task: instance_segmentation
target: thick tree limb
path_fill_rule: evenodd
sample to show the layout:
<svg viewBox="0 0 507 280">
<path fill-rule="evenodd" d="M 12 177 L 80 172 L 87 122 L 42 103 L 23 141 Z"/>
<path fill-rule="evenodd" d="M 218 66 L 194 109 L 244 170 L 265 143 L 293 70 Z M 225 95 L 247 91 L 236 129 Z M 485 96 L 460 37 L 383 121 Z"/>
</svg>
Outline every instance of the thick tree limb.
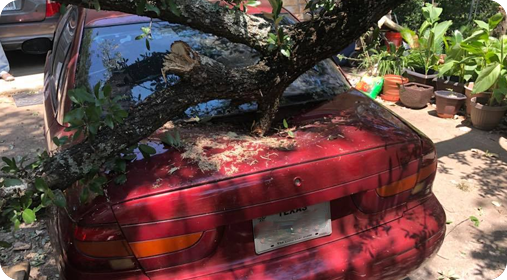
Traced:
<svg viewBox="0 0 507 280">
<path fill-rule="evenodd" d="M 100 130 L 94 141 L 87 140 L 83 143 L 77 144 L 53 156 L 35 173 L 26 178 L 28 182 L 41 175 L 51 188 L 64 189 L 95 167 L 100 166 L 123 150 L 147 137 L 168 121 L 179 115 L 191 106 L 214 99 L 230 99 L 244 101 L 258 101 L 263 114 L 257 126 L 259 135 L 269 128 L 272 118 L 277 111 L 279 99 L 287 86 L 321 60 L 337 53 L 363 33 L 385 13 L 403 1 L 387 0 L 363 0 L 342 2 L 336 10 L 321 18 L 287 27 L 287 31 L 295 43 L 290 60 L 276 51 L 266 52 L 266 38 L 270 28 L 265 20 L 236 11 L 230 11 L 213 5 L 204 0 L 174 0 L 181 9 L 181 16 L 177 16 L 166 10 L 161 10 L 159 18 L 175 23 L 184 24 L 202 31 L 225 37 L 231 41 L 247 45 L 260 51 L 263 56 L 258 64 L 239 69 L 230 69 L 219 63 L 185 48 L 185 44 L 177 44 L 166 61 L 165 69 L 178 75 L 183 79 L 173 87 L 154 93 L 132 109 L 127 119 L 113 130 L 107 128 Z M 136 7 L 134 2 L 115 0 L 98 0 L 102 9 L 135 13 Z M 83 5 L 82 0 L 58 0 L 62 3 Z M 150 16 L 157 17 L 155 13 L 146 13 Z"/>
<path fill-rule="evenodd" d="M 146 11 L 143 15 L 154 18 L 158 18 L 173 23 L 179 23 L 204 32 L 209 33 L 226 38 L 232 42 L 244 44 L 249 46 L 262 53 L 267 53 L 267 49 L 268 45 L 266 39 L 271 29 L 272 24 L 262 18 L 243 13 L 243 12 L 232 10 L 229 7 L 216 5 L 212 2 L 205 0 L 172 0 L 180 12 L 179 16 L 172 13 L 169 8 L 163 9 L 162 0 L 149 1 L 160 9 L 160 16 L 154 12 Z M 141 1 L 107 0 L 98 0 L 101 10 L 118 11 L 130 14 L 137 14 L 137 4 Z M 88 7 L 93 8 L 93 0 L 57 0 L 63 4 L 68 4 Z"/>
</svg>

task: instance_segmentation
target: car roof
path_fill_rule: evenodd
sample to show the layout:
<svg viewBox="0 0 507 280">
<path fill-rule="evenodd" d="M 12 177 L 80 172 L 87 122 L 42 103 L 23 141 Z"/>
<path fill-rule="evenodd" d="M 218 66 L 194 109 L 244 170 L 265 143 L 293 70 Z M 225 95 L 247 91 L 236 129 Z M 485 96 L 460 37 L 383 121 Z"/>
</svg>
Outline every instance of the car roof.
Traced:
<svg viewBox="0 0 507 280">
<path fill-rule="evenodd" d="M 145 22 L 149 22 L 150 18 L 118 12 L 112 11 L 97 11 L 94 9 L 85 9 L 85 27 L 95 27 L 112 26 L 116 25 L 138 23 Z M 271 12 L 272 9 L 268 1 L 261 0 L 259 5 L 256 7 L 248 7 L 248 14 L 259 14 L 263 12 Z M 216 2 L 215 0 L 210 2 Z"/>
</svg>

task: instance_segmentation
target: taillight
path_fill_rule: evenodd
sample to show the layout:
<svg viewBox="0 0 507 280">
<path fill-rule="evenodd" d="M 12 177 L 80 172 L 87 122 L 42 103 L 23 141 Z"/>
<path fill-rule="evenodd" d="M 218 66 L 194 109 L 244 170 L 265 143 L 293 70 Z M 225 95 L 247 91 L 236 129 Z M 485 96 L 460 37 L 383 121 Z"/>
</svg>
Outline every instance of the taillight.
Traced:
<svg viewBox="0 0 507 280">
<path fill-rule="evenodd" d="M 397 174 L 394 179 L 390 171 L 386 181 L 385 176 L 379 176 L 379 183 L 380 187 L 360 193 L 352 196 L 355 203 L 360 210 L 366 213 L 375 213 L 383 211 L 387 209 L 399 206 L 411 201 L 416 201 L 421 198 L 425 197 L 432 192 L 432 187 L 437 168 L 437 158 L 435 148 L 432 142 L 427 138 L 423 136 L 421 150 L 422 156 L 419 161 L 414 161 L 393 173 Z M 413 206 L 418 204 L 413 202 Z"/>
<path fill-rule="evenodd" d="M 434 145 L 429 138 L 423 136 L 422 143 L 422 154 L 421 167 L 418 176 L 417 184 L 410 194 L 412 194 L 412 198 L 416 198 L 430 194 L 432 191 L 433 182 L 437 171 L 437 167 L 438 161 L 436 150 Z"/>
<path fill-rule="evenodd" d="M 51 17 L 59 13 L 61 5 L 61 4 L 51 0 L 46 0 L 46 17 Z"/>
<path fill-rule="evenodd" d="M 199 240 L 202 237 L 203 233 L 194 233 L 185 235 L 160 239 L 129 243 L 135 256 L 139 258 L 149 257 L 159 255 L 171 253 L 189 248 L 196 244 Z"/>
<path fill-rule="evenodd" d="M 103 224 L 99 225 L 84 226 L 78 225 L 74 227 L 73 241 L 74 245 L 73 252 L 69 252 L 69 258 L 73 264 L 84 269 L 95 271 L 117 271 L 137 269 L 138 265 L 128 243 L 123 236 L 122 232 L 117 224 Z"/>
</svg>

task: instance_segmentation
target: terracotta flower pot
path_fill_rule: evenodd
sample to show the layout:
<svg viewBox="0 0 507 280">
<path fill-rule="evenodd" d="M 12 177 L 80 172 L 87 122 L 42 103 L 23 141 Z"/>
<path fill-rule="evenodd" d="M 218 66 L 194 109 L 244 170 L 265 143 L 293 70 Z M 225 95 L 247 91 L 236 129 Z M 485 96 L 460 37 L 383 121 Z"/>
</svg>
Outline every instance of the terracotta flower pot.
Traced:
<svg viewBox="0 0 507 280">
<path fill-rule="evenodd" d="M 479 129 L 484 130 L 491 130 L 495 128 L 500 123 L 504 116 L 507 110 L 507 106 L 489 106 L 485 105 L 488 101 L 488 97 L 473 97 L 471 100 L 471 104 L 472 108 L 471 113 L 471 119 L 473 126 Z"/>
<path fill-rule="evenodd" d="M 459 83 L 459 78 L 454 76 L 450 77 L 440 78 L 435 78 L 435 89 L 438 91 L 447 91 L 451 90 L 454 92 L 464 94 L 465 92 L 465 86 L 463 83 Z"/>
<path fill-rule="evenodd" d="M 472 94 L 474 83 L 472 82 L 470 83 L 468 83 L 465 87 L 465 94 L 467 98 L 466 101 L 466 112 L 467 116 L 470 116 L 471 114 L 472 107 L 471 103 L 471 99 L 474 97 L 484 97 L 489 98 L 491 94 L 491 92 L 487 92 L 475 94 Z"/>
<path fill-rule="evenodd" d="M 398 48 L 402 45 L 403 41 L 403 39 L 400 32 L 386 31 L 388 32 L 385 32 L 386 41 L 386 45 L 389 51 L 390 45 L 389 47 L 389 42 L 391 42 Z"/>
<path fill-rule="evenodd" d="M 424 73 L 424 69 L 414 69 L 414 71 L 408 69 L 404 70 L 406 71 L 409 81 L 427 85 L 434 87 L 435 85 L 434 79 L 437 77 L 438 73 L 433 70 L 430 70 L 426 76 Z"/>
<path fill-rule="evenodd" d="M 386 101 L 397 102 L 399 99 L 399 89 L 402 84 L 404 84 L 408 83 L 408 79 L 403 77 L 399 75 L 385 75 L 384 78 L 383 93 L 381 96 L 382 99 Z"/>
<path fill-rule="evenodd" d="M 438 117 L 445 118 L 453 118 L 454 116 L 459 110 L 463 105 L 467 97 L 463 94 L 450 91 L 435 91 L 436 101 L 437 113 Z"/>
<path fill-rule="evenodd" d="M 433 87 L 428 85 L 417 83 L 411 83 L 401 85 L 399 93 L 401 102 L 406 106 L 410 108 L 419 109 L 426 107 L 432 96 L 434 91 Z"/>
</svg>

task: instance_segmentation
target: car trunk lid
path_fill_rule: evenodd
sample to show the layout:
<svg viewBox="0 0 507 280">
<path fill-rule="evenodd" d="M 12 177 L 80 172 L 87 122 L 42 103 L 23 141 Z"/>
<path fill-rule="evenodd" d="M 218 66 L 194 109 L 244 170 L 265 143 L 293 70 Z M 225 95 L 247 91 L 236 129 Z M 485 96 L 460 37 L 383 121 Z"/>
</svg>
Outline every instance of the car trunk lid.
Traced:
<svg viewBox="0 0 507 280">
<path fill-rule="evenodd" d="M 353 90 L 348 93 L 341 94 L 331 101 L 309 112 L 288 120 L 289 129 L 283 129 L 272 137 L 258 138 L 236 134 L 226 126 L 220 128 L 215 125 L 199 125 L 176 129 L 169 127 L 169 133 L 174 134 L 177 129 L 186 145 L 178 150 L 151 140 L 149 144 L 157 149 L 157 154 L 146 161 L 139 153 L 138 160 L 129 166 L 126 185 L 108 187 L 108 194 L 113 204 L 168 192 L 185 189 L 199 185 L 218 183 L 223 181 L 301 164 L 313 162 L 359 152 L 367 153 L 371 150 L 386 147 L 400 143 L 418 142 L 419 138 L 416 133 L 382 107 L 368 99 L 358 92 Z M 379 173 L 391 167 L 382 165 L 364 164 L 365 171 L 358 177 Z M 297 127 L 294 138 L 289 138 L 285 132 Z M 167 128 L 162 128 L 151 139 L 162 137 Z"/>
</svg>

